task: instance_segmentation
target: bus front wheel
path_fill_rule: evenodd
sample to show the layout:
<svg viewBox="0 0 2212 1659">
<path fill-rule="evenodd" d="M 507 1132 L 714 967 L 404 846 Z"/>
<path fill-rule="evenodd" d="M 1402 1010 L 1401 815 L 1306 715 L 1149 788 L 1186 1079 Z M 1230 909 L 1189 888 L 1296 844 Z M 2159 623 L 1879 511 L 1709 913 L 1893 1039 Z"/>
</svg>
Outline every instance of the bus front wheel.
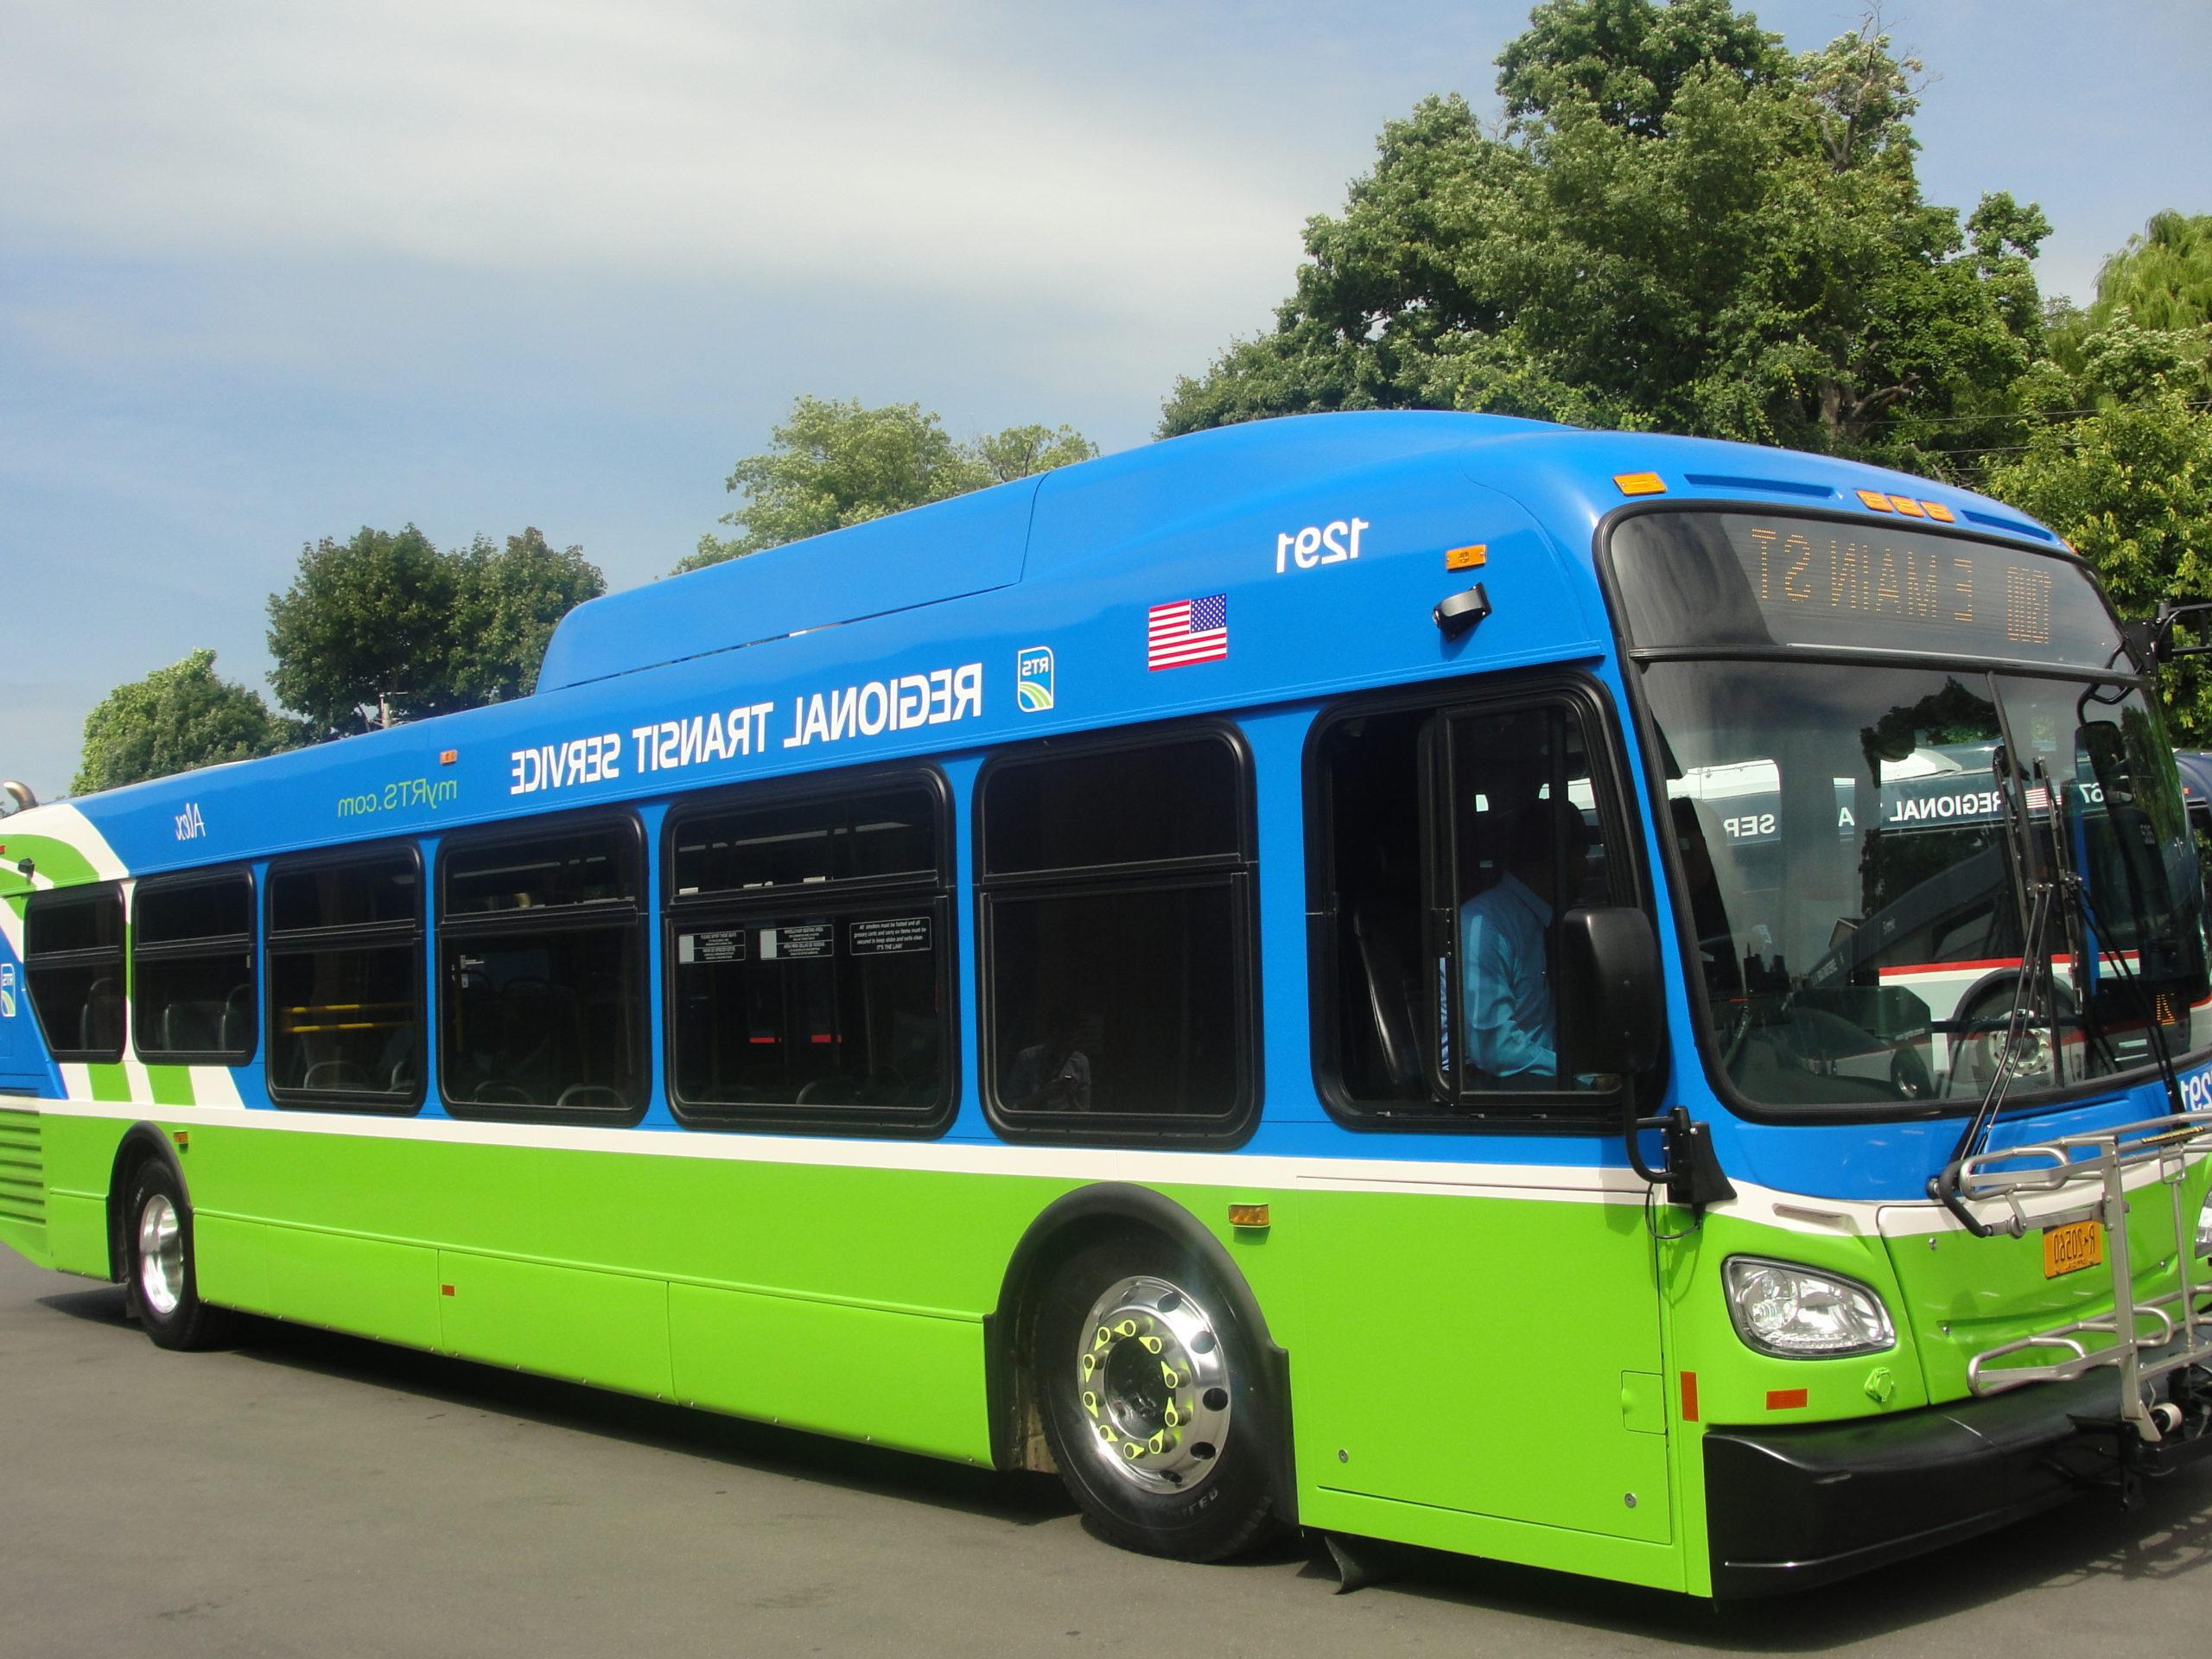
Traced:
<svg viewBox="0 0 2212 1659">
<path fill-rule="evenodd" d="M 150 1158 L 139 1164 L 131 1181 L 126 1218 L 126 1293 L 130 1306 L 148 1336 L 159 1346 L 177 1350 L 202 1349 L 218 1344 L 228 1332 L 228 1313 L 203 1303 L 198 1294 L 191 1212 L 176 1174 L 161 1160 Z"/>
<path fill-rule="evenodd" d="M 1269 1459 L 1273 1421 L 1252 1340 L 1238 1323 L 1231 1300 L 1201 1265 L 1156 1235 L 1117 1233 L 1079 1247 L 1052 1274 L 1034 1324 L 1033 1373 L 1051 1448 L 1071 1495 L 1101 1534 L 1122 1547 L 1186 1560 L 1213 1561 L 1237 1554 L 1263 1537 L 1275 1519 Z"/>
</svg>

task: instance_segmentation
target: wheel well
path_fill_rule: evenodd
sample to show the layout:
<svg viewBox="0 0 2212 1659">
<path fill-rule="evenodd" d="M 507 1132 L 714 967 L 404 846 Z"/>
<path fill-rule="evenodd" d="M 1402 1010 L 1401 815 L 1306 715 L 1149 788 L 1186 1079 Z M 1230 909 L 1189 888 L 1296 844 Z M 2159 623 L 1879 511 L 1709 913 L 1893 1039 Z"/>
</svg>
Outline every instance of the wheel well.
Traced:
<svg viewBox="0 0 2212 1659">
<path fill-rule="evenodd" d="M 190 1202 L 183 1175 L 164 1134 L 155 1125 L 140 1122 L 126 1131 L 119 1142 L 111 1167 L 106 1201 L 108 1231 L 109 1275 L 111 1281 L 120 1282 L 124 1277 L 127 1264 L 125 1208 L 130 1186 L 139 1168 L 149 1160 L 166 1162 L 177 1182 L 179 1195 Z"/>
<path fill-rule="evenodd" d="M 1147 1232 L 1194 1255 L 1222 1287 L 1241 1325 L 1251 1335 L 1279 1425 L 1274 1483 L 1280 1516 L 1295 1521 L 1295 1490 L 1290 1441 L 1291 1412 L 1288 1357 L 1274 1341 L 1249 1283 L 1229 1251 L 1188 1211 L 1150 1188 L 1115 1182 L 1083 1188 L 1059 1197 L 1033 1220 L 1012 1254 L 995 1310 L 985 1318 L 987 1387 L 994 1465 L 1050 1472 L 1056 1469 L 1045 1434 L 1030 1363 L 1033 1324 L 1039 1300 L 1055 1268 L 1070 1255 L 1103 1235 Z"/>
</svg>

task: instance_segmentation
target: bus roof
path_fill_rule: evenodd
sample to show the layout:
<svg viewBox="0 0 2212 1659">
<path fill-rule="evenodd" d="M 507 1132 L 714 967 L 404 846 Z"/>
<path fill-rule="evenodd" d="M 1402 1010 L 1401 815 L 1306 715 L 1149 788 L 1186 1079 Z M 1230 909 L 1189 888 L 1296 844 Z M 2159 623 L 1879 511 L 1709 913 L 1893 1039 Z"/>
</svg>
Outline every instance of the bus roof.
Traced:
<svg viewBox="0 0 2212 1659">
<path fill-rule="evenodd" d="M 837 766 L 904 760 L 1076 730 L 1277 703 L 1514 665 L 1603 660 L 1612 631 L 1592 568 L 1593 529 L 1652 474 L 1669 500 L 1719 499 L 1873 515 L 1875 500 L 1940 505 L 1964 527 L 2053 547 L 2051 533 L 1982 497 L 1840 460 L 1713 441 L 1580 429 L 1497 416 L 1369 411 L 1255 423 L 1156 443 L 616 594 L 576 608 L 556 632 L 534 696 L 258 760 L 172 777 L 16 815 L 0 836 L 0 892 L 16 887 L 17 845 L 44 847 L 40 875 L 66 880 L 216 863 Z M 1458 639 L 1441 635 L 1430 613 L 1440 600 L 1480 580 L 1496 619 Z M 1220 650 L 1179 656 L 1159 645 L 1163 626 L 1214 638 Z"/>
</svg>

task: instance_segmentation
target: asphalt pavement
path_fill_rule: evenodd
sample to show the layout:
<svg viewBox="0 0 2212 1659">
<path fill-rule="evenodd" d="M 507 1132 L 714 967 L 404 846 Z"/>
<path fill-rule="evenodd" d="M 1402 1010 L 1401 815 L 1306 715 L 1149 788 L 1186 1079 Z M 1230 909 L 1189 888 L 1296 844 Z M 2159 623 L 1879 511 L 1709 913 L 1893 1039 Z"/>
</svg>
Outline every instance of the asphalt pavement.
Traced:
<svg viewBox="0 0 2212 1659">
<path fill-rule="evenodd" d="M 1159 1659 L 1459 1652 L 1561 1655 L 1687 1652 L 2027 1656 L 2202 1648 L 2212 1611 L 2212 1466 L 2177 1476 L 2134 1515 L 2097 1499 L 1855 1583 L 1791 1599 L 1721 1607 L 1549 1573 L 1409 1551 L 1392 1562 L 1398 1575 L 1344 1596 L 1303 1543 L 1233 1565 L 1197 1567 L 1128 1555 L 1090 1536 L 1053 1479 L 960 1469 L 268 1322 L 248 1322 L 233 1348 L 194 1356 L 156 1351 L 126 1318 L 119 1289 L 41 1272 L 0 1251 L 0 1656 L 588 1656 L 667 1659 L 695 1655 L 1135 1653 Z"/>
</svg>

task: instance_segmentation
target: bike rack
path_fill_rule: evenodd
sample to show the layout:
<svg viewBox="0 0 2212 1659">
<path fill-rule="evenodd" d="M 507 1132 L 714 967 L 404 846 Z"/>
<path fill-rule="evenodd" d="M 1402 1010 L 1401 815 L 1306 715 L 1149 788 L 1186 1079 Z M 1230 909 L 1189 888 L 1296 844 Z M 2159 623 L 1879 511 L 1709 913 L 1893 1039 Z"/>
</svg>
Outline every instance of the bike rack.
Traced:
<svg viewBox="0 0 2212 1659">
<path fill-rule="evenodd" d="M 2113 1293 L 2111 1314 L 2072 1322 L 1987 1350 L 1971 1357 L 1966 1376 L 1972 1394 L 1987 1397 L 2037 1382 L 2069 1380 L 2105 1366 L 2120 1370 L 2120 1414 L 2145 1443 L 2155 1445 L 2179 1426 L 2178 1413 L 2163 1418 L 2145 1395 L 2146 1385 L 2170 1373 L 2212 1359 L 2212 1313 L 2198 1307 L 2198 1298 L 2212 1294 L 2212 1275 L 2195 1259 L 2195 1216 L 2183 1214 L 2183 1188 L 2190 1154 L 2212 1149 L 2212 1118 L 2182 1113 L 1978 1155 L 1962 1161 L 1955 1171 L 1955 1191 L 1966 1202 L 2001 1202 L 2011 1214 L 2001 1228 L 2022 1237 L 2031 1224 L 2023 1198 L 2083 1189 L 2080 1205 L 2037 1214 L 2031 1221 L 2038 1228 L 2093 1217 L 2103 1229 Z M 2139 1300 L 2136 1294 L 2126 1224 L 2128 1173 L 2152 1165 L 2168 1194 L 2174 1223 L 2178 1284 L 2173 1290 Z M 2055 1352 L 2058 1357 L 2041 1363 L 1999 1364 L 2012 1355 Z"/>
</svg>

